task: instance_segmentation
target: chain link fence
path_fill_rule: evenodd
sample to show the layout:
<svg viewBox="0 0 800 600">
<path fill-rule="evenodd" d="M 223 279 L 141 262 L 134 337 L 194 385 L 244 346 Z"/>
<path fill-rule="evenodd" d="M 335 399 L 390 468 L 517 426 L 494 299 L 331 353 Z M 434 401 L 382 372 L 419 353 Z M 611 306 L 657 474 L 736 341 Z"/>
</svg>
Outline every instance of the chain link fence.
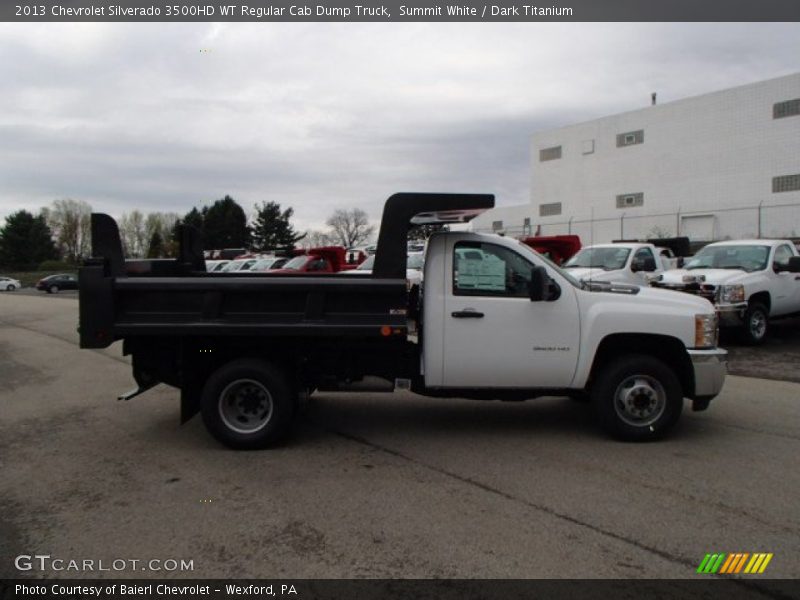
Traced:
<svg viewBox="0 0 800 600">
<path fill-rule="evenodd" d="M 612 240 L 686 236 L 693 242 L 702 243 L 731 239 L 764 238 L 800 239 L 800 203 L 762 204 L 739 207 L 716 208 L 704 211 L 695 209 L 642 215 L 623 210 L 613 216 L 592 216 L 555 221 L 545 218 L 538 223 L 535 218 L 500 221 L 495 221 L 492 227 L 476 227 L 475 231 L 490 232 L 502 232 L 509 236 L 574 234 L 580 236 L 585 244 L 608 242 Z"/>
</svg>

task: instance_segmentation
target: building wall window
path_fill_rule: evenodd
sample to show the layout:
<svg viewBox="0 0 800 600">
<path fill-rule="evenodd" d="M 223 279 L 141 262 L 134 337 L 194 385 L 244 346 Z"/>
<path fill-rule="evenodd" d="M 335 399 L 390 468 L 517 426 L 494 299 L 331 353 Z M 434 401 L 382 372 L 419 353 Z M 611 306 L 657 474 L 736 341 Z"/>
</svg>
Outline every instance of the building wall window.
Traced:
<svg viewBox="0 0 800 600">
<path fill-rule="evenodd" d="M 773 104 L 773 118 L 776 119 L 800 115 L 800 98 L 789 100 Z"/>
<path fill-rule="evenodd" d="M 624 133 L 617 134 L 617 147 L 623 147 L 632 145 L 641 144 L 644 142 L 644 130 L 638 130 L 634 131 Z"/>
<path fill-rule="evenodd" d="M 595 149 L 595 139 L 585 140 L 582 143 L 582 153 L 585 155 L 594 153 Z"/>
<path fill-rule="evenodd" d="M 539 215 L 543 217 L 550 216 L 560 215 L 562 212 L 562 204 L 559 202 L 555 203 L 547 203 L 539 205 Z"/>
<path fill-rule="evenodd" d="M 492 221 L 492 231 L 497 232 L 497 231 L 501 231 L 503 228 L 503 222 L 502 220 Z"/>
<path fill-rule="evenodd" d="M 800 174 L 794 174 L 792 175 L 788 175 L 773 177 L 772 182 L 772 192 L 776 193 L 794 191 L 800 191 Z"/>
<path fill-rule="evenodd" d="M 562 146 L 549 147 L 551 148 L 540 149 L 539 156 L 540 154 L 540 162 L 558 159 L 562 157 Z"/>
<path fill-rule="evenodd" d="M 643 193 L 631 193 L 627 194 L 616 195 L 616 205 L 617 209 L 643 206 Z"/>
</svg>

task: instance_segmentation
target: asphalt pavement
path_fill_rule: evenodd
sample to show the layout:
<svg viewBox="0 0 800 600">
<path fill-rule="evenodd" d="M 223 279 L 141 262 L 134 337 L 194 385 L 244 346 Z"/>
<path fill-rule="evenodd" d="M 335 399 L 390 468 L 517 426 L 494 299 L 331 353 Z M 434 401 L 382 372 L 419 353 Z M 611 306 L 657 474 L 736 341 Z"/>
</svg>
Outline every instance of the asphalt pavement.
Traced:
<svg viewBox="0 0 800 600">
<path fill-rule="evenodd" d="M 129 365 L 118 346 L 102 351 L 78 350 L 76 295 L 0 294 L 0 576 L 80 577 L 91 573 L 67 571 L 18 572 L 13 560 L 20 555 L 45 554 L 67 560 L 128 561 L 124 570 L 93 573 L 105 577 L 509 578 L 570 577 L 637 578 L 692 578 L 706 552 L 767 552 L 775 554 L 763 577 L 800 577 L 800 470 L 800 384 L 732 376 L 708 412 L 691 413 L 688 402 L 679 428 L 666 441 L 641 445 L 611 441 L 595 427 L 588 406 L 558 397 L 514 403 L 429 399 L 409 394 L 315 394 L 300 416 L 294 438 L 285 447 L 266 451 L 234 453 L 209 437 L 198 418 L 179 426 L 178 391 L 162 386 L 128 402 L 115 401 L 116 395 L 133 387 Z M 192 561 L 192 570 L 156 571 L 129 561 Z"/>
</svg>

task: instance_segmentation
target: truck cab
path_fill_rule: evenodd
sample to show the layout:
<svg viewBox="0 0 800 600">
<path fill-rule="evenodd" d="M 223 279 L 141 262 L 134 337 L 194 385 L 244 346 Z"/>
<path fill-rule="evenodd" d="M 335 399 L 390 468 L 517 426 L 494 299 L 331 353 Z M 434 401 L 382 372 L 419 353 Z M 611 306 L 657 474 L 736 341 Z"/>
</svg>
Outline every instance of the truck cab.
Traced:
<svg viewBox="0 0 800 600">
<path fill-rule="evenodd" d="M 669 268 L 669 262 L 665 263 L 658 248 L 649 243 L 611 243 L 586 246 L 562 265 L 576 278 L 585 281 L 619 283 L 639 285 L 648 285 L 649 279 L 662 273 Z"/>
</svg>

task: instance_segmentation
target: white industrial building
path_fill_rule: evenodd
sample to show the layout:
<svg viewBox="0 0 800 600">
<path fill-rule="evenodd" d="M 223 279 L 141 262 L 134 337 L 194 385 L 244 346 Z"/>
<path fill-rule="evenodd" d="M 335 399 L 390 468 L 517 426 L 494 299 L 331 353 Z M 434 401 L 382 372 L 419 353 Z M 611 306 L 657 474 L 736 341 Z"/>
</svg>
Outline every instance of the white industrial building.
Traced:
<svg viewBox="0 0 800 600">
<path fill-rule="evenodd" d="M 534 134 L 531 143 L 531 204 L 497 208 L 474 220 L 473 229 L 517 235 L 522 233 L 579 234 L 585 243 L 668 235 L 688 235 L 694 242 L 745 237 L 800 237 L 800 73 L 663 104 L 655 104 L 641 109 Z"/>
</svg>

